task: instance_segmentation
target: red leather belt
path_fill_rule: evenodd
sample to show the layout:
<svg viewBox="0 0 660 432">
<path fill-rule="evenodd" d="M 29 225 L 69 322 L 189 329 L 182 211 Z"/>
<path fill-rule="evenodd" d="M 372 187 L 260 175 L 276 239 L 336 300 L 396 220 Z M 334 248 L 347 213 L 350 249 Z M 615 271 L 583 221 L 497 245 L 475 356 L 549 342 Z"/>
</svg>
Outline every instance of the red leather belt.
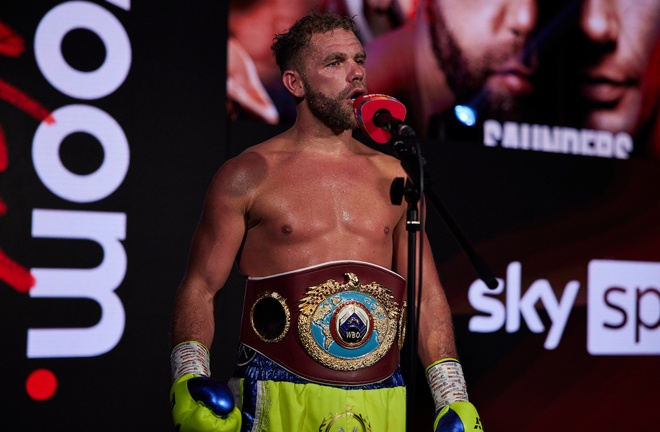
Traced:
<svg viewBox="0 0 660 432">
<path fill-rule="evenodd" d="M 247 278 L 241 332 L 241 342 L 264 355 L 288 370 L 311 381 L 336 385 L 362 385 L 381 381 L 393 374 L 400 361 L 400 352 L 405 331 L 405 281 L 401 276 L 383 267 L 356 261 L 337 261 L 264 278 Z"/>
</svg>

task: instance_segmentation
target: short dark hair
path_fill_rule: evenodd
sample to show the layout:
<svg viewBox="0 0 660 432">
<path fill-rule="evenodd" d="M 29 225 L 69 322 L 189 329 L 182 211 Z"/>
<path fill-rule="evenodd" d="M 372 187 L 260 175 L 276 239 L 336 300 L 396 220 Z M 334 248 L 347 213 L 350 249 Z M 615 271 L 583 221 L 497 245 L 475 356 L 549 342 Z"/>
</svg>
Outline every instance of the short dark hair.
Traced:
<svg viewBox="0 0 660 432">
<path fill-rule="evenodd" d="M 313 34 L 324 33 L 338 29 L 342 29 L 353 32 L 357 36 L 359 31 L 352 18 L 344 16 L 331 12 L 320 13 L 312 12 L 303 17 L 291 26 L 288 31 L 275 36 L 271 49 L 281 72 L 300 66 L 300 56 L 301 52 L 308 44 Z"/>
</svg>

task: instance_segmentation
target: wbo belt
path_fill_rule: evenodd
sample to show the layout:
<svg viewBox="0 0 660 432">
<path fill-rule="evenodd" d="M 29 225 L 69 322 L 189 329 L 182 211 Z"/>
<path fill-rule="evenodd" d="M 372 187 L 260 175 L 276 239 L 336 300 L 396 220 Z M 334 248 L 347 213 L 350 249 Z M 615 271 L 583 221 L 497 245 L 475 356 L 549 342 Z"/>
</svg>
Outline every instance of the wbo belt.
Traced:
<svg viewBox="0 0 660 432">
<path fill-rule="evenodd" d="M 399 363 L 405 332 L 405 280 L 397 274 L 380 266 L 356 261 L 337 261 L 267 277 L 247 279 L 241 329 L 241 343 L 259 352 L 288 370 L 310 381 L 338 385 L 362 385 L 382 381 L 394 373 Z"/>
</svg>

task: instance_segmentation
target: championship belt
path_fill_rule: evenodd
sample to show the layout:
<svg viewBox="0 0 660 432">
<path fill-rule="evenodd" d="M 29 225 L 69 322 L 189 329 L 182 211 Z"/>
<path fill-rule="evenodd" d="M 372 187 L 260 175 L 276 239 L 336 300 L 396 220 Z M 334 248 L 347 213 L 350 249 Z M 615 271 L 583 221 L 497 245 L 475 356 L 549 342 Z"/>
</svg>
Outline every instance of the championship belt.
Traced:
<svg viewBox="0 0 660 432">
<path fill-rule="evenodd" d="M 382 381 L 394 373 L 399 363 L 405 330 L 405 280 L 397 274 L 383 267 L 356 261 L 337 261 L 267 277 L 247 279 L 241 331 L 241 343 L 262 354 L 291 372 L 311 381 L 335 385 L 362 385 Z"/>
</svg>

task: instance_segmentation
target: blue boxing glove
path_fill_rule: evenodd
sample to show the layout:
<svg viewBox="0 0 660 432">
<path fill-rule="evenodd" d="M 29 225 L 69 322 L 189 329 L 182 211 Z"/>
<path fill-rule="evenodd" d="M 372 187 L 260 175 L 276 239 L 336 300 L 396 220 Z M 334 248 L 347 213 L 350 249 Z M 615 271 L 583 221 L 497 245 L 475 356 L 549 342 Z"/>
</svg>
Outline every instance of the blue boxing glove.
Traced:
<svg viewBox="0 0 660 432">
<path fill-rule="evenodd" d="M 233 394 L 227 385 L 208 377 L 209 365 L 208 350 L 200 343 L 192 341 L 177 345 L 172 352 L 172 369 L 175 380 L 170 391 L 170 397 L 173 420 L 177 431 L 182 432 L 239 432 L 241 428 L 241 412 L 235 405 Z"/>
<path fill-rule="evenodd" d="M 456 359 L 448 358 L 431 364 L 426 370 L 426 375 L 435 403 L 436 409 L 434 427 L 434 432 L 454 432 L 483 431 L 483 427 L 479 416 L 473 404 L 469 402 L 464 377 L 460 363 Z"/>
</svg>

